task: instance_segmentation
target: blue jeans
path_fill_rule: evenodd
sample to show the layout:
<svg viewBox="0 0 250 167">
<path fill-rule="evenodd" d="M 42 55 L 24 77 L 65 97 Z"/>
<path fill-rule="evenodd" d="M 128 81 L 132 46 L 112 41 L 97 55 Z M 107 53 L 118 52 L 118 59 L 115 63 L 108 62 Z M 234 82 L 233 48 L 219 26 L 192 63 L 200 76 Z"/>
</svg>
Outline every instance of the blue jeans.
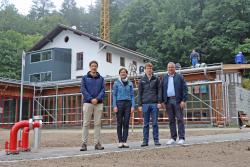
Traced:
<svg viewBox="0 0 250 167">
<path fill-rule="evenodd" d="M 175 99 L 169 99 L 167 105 L 166 103 L 167 109 L 167 111 L 169 119 L 169 124 L 170 128 L 171 138 L 175 140 L 177 139 L 176 121 L 177 118 L 178 129 L 178 133 L 179 139 L 184 139 L 185 141 L 185 128 L 184 124 L 183 111 L 180 107 L 180 103 L 177 103 Z"/>
<path fill-rule="evenodd" d="M 118 101 L 117 104 L 118 112 L 116 113 L 117 119 L 117 132 L 119 143 L 124 142 L 124 143 L 127 142 L 129 126 L 130 117 L 131 113 L 131 108 L 132 104 L 131 101 L 127 100 L 121 100 L 123 101 Z"/>
<path fill-rule="evenodd" d="M 192 66 L 195 67 L 198 62 L 198 59 L 196 58 L 192 58 L 191 62 L 192 60 Z"/>
<path fill-rule="evenodd" d="M 159 138 L 158 121 L 158 111 L 157 104 L 143 104 L 142 107 L 144 121 L 143 136 L 143 141 L 144 143 L 148 143 L 149 139 L 149 130 L 150 118 L 150 114 L 152 118 L 153 134 L 154 141 L 155 143 L 159 142 Z"/>
</svg>

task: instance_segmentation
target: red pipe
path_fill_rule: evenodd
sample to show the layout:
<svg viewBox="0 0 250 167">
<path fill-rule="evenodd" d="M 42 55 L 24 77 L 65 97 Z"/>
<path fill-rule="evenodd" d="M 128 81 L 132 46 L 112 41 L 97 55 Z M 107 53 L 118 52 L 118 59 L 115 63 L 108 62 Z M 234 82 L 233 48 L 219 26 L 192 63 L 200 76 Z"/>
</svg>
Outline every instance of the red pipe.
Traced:
<svg viewBox="0 0 250 167">
<path fill-rule="evenodd" d="M 13 154 L 18 154 L 17 145 L 17 134 L 18 130 L 25 127 L 29 127 L 29 122 L 28 120 L 25 120 L 15 123 L 11 130 L 10 135 L 10 141 L 9 148 L 9 152 Z M 33 127 L 34 128 L 38 128 L 40 127 L 40 123 L 38 122 L 34 122 L 32 123 Z"/>
<path fill-rule="evenodd" d="M 30 151 L 29 144 L 29 127 L 25 127 L 23 130 L 22 135 L 22 144 L 21 145 L 22 151 Z"/>
</svg>

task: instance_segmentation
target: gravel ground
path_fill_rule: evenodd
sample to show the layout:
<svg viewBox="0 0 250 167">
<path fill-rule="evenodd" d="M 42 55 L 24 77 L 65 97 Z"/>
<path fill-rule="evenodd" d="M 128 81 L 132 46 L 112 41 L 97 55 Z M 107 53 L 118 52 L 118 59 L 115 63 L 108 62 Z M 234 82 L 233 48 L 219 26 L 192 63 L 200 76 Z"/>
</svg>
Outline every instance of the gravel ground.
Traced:
<svg viewBox="0 0 250 167">
<path fill-rule="evenodd" d="M 68 158 L 64 158 L 49 160 L 13 162 L 9 163 L 0 163 L 0 167 L 11 166 L 15 166 L 24 167 L 28 166 L 47 167 L 67 166 L 80 167 L 93 167 L 91 166 L 100 167 L 120 167 L 135 166 L 140 167 L 151 166 L 156 167 L 160 166 L 177 167 L 192 167 L 196 166 L 209 167 L 246 167 L 250 166 L 250 140 L 246 141 L 238 141 L 218 143 L 203 144 L 177 147 L 165 147 L 154 149 L 136 150 L 124 152 L 109 153 L 100 155 L 80 156 Z M 43 148 L 58 147 L 78 147 L 81 143 L 81 130 L 72 129 L 74 130 L 67 129 L 69 130 L 42 130 L 42 140 L 41 147 Z M 187 129 L 187 138 L 197 136 L 228 134 L 229 134 L 250 132 L 250 129 L 245 129 L 241 130 L 234 128 L 205 128 L 203 129 Z M 103 130 L 102 137 L 105 144 L 118 142 L 115 130 Z M 129 141 L 141 141 L 142 137 L 142 129 L 137 129 L 132 133 L 130 131 Z M 3 149 L 4 143 L 9 137 L 9 130 L 0 129 L 0 143 L 1 149 Z M 169 138 L 169 129 L 160 129 L 160 138 L 165 139 Z M 93 133 L 91 130 L 90 135 L 89 145 L 91 145 L 93 141 Z M 32 131 L 31 133 L 31 144 L 32 142 Z M 152 139 L 152 135 L 150 132 L 150 136 Z"/>
<path fill-rule="evenodd" d="M 112 153 L 101 155 L 96 155 L 81 157 L 77 157 L 58 159 L 50 160 L 30 161 L 26 161 L 15 163 L 7 163 L 1 164 L 2 167 L 6 167 L 8 166 L 12 167 L 16 166 L 21 167 L 31 166 L 44 167 L 59 167 L 63 166 L 78 167 L 126 167 L 130 166 L 143 167 L 160 167 L 158 166 L 166 167 L 192 167 L 196 166 L 209 167 L 248 167 L 250 164 L 250 141 L 238 141 L 236 142 L 228 142 L 207 144 L 175 147 L 153 149 L 149 150 L 144 150 L 128 152 Z"/>
<path fill-rule="evenodd" d="M 42 130 L 41 141 L 41 147 L 76 147 L 81 145 L 81 133 L 82 133 L 80 129 L 68 129 L 52 130 L 44 129 Z M 186 129 L 186 133 L 187 139 L 189 136 L 193 136 L 214 135 L 219 134 L 238 133 L 243 131 L 246 132 L 250 132 L 250 129 L 246 129 L 242 130 L 235 128 L 189 128 L 191 129 Z M 102 132 L 102 138 L 103 144 L 116 143 L 117 139 L 116 130 L 112 129 L 103 129 Z M 0 129 L 0 150 L 4 150 L 5 141 L 9 140 L 9 134 L 10 130 L 8 130 Z M 130 129 L 130 131 L 128 141 L 138 141 L 142 140 L 142 129 L 135 129 L 132 133 Z M 160 129 L 160 139 L 166 139 L 170 138 L 170 136 L 169 129 Z M 89 138 L 89 142 L 88 145 L 93 145 L 93 132 L 94 131 L 90 130 Z M 33 131 L 31 131 L 30 134 L 30 143 L 32 146 L 33 140 Z M 150 130 L 150 137 L 152 141 L 152 133 Z"/>
</svg>

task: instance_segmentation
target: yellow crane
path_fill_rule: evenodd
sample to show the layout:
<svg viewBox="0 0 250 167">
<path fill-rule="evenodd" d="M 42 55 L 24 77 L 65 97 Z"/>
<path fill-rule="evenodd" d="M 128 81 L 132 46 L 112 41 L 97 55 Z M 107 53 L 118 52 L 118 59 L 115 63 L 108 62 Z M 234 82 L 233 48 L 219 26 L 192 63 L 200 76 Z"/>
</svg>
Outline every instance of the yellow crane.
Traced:
<svg viewBox="0 0 250 167">
<path fill-rule="evenodd" d="M 108 41 L 110 41 L 110 37 L 109 35 L 110 31 L 109 16 L 109 8 L 110 0 L 102 0 L 101 18 L 101 24 L 100 29 L 101 39 Z"/>
</svg>

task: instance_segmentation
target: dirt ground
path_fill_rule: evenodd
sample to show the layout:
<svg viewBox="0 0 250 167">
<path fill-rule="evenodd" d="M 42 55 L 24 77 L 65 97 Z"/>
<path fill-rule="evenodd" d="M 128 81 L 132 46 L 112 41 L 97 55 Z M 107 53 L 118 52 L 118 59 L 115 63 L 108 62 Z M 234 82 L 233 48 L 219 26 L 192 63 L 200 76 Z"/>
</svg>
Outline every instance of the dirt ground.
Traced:
<svg viewBox="0 0 250 167">
<path fill-rule="evenodd" d="M 41 135 L 41 147 L 74 147 L 81 146 L 81 138 L 82 134 L 80 129 L 69 129 L 51 130 L 43 129 Z M 198 136 L 209 135 L 224 134 L 233 133 L 246 132 L 250 132 L 250 129 L 246 129 L 242 130 L 235 128 L 203 128 L 199 129 L 195 128 L 189 128 L 191 129 L 186 129 L 186 134 L 187 138 L 190 136 Z M 113 129 L 103 129 L 102 132 L 102 138 L 103 144 L 115 143 L 117 142 L 117 138 L 116 131 Z M 10 130 L 6 130 L 0 129 L 0 150 L 4 150 L 5 141 L 9 140 L 9 134 Z M 132 134 L 131 129 L 129 135 L 128 142 L 133 141 L 138 141 L 142 140 L 142 129 L 134 129 L 136 130 Z M 160 129 L 160 136 L 159 134 L 160 139 L 169 139 L 170 137 L 169 129 Z M 88 145 L 93 145 L 93 132 L 91 129 L 89 136 L 89 141 Z M 32 146 L 33 140 L 33 134 L 31 130 L 30 137 L 30 143 Z M 152 134 L 150 131 L 150 137 L 152 140 Z"/>
<path fill-rule="evenodd" d="M 238 142 L 231 142 L 217 143 L 197 145 L 162 148 L 155 149 L 151 150 L 144 150 L 127 152 L 115 153 L 111 153 L 103 155 L 95 155 L 87 157 L 78 157 L 41 161 L 27 161 L 15 163 L 1 164 L 2 167 L 10 167 L 14 166 L 23 167 L 29 166 L 46 167 L 60 167 L 64 166 L 77 167 L 126 167 L 130 166 L 143 167 L 160 167 L 158 166 L 167 167 L 193 167 L 197 166 L 208 167 L 250 167 L 250 141 L 240 141 Z"/>
<path fill-rule="evenodd" d="M 69 158 L 54 159 L 52 160 L 28 161 L 5 163 L 0 164 L 1 167 L 12 167 L 16 166 L 21 167 L 31 166 L 44 167 L 60 167 L 64 166 L 77 167 L 129 167 L 127 166 L 146 167 L 150 166 L 155 167 L 192 167 L 198 166 L 207 167 L 250 167 L 250 140 L 247 141 L 228 142 L 196 145 L 185 146 L 165 147 L 160 147 L 156 149 L 137 150 L 117 153 L 110 153 L 99 155 L 82 156 Z M 81 130 L 42 130 L 42 147 L 71 147 L 80 146 L 81 142 Z M 234 128 L 205 128 L 203 129 L 187 129 L 186 131 L 187 137 L 194 136 L 213 135 L 220 134 L 239 133 L 250 132 L 250 129 L 245 129 L 241 130 Z M 103 130 L 102 138 L 104 144 L 117 142 L 115 130 Z M 130 132 L 129 141 L 140 141 L 142 138 L 142 129 L 137 129 L 134 133 Z M 4 147 L 4 142 L 9 136 L 9 130 L 4 130 L 0 129 L 0 145 Z M 164 139 L 169 138 L 169 129 L 160 129 L 160 138 Z M 90 137 L 90 145 L 93 141 L 93 135 L 91 130 Z M 150 136 L 152 139 L 152 135 L 150 132 Z"/>
</svg>

